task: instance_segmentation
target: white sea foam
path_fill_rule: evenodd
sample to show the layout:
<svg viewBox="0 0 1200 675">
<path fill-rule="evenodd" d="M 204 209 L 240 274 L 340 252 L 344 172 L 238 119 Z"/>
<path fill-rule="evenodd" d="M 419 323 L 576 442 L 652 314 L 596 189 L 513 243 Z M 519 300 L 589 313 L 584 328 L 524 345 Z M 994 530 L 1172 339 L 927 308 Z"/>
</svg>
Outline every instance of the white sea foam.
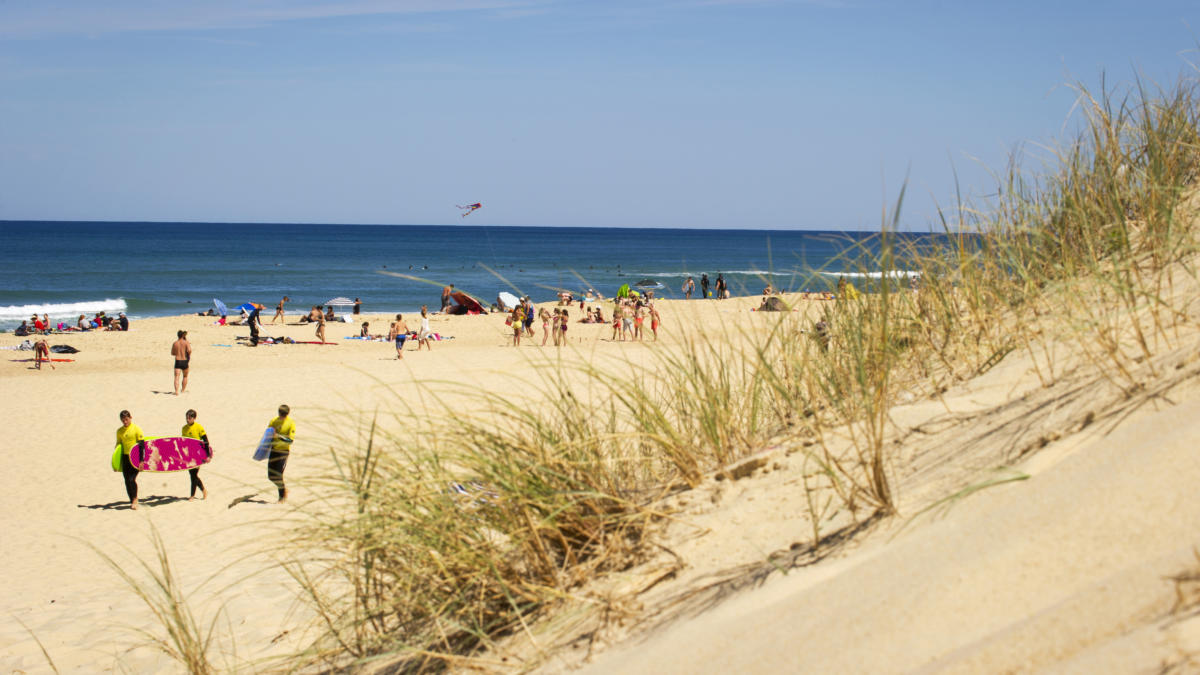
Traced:
<svg viewBox="0 0 1200 675">
<path fill-rule="evenodd" d="M 885 272 L 833 272 L 823 271 L 819 274 L 832 277 L 861 278 L 879 279 L 885 276 Z M 894 278 L 907 278 L 921 275 L 919 271 L 903 270 L 894 270 L 886 275 Z"/>
<path fill-rule="evenodd" d="M 797 271 L 780 271 L 750 270 L 722 270 L 718 272 L 709 272 L 705 270 L 711 279 L 715 279 L 718 273 L 726 275 L 772 276 L 782 276 L 786 277 L 796 275 Z M 664 272 L 662 273 L 652 273 L 644 276 L 654 279 L 660 278 L 684 278 L 691 277 L 698 279 L 702 272 Z"/>
<path fill-rule="evenodd" d="M 128 306 L 123 298 L 62 303 L 52 303 L 0 306 L 0 321 L 19 321 L 28 319 L 35 314 L 40 317 L 44 314 L 53 319 L 76 319 L 80 314 L 93 315 L 99 312 L 104 312 L 109 314 L 125 311 Z"/>
</svg>

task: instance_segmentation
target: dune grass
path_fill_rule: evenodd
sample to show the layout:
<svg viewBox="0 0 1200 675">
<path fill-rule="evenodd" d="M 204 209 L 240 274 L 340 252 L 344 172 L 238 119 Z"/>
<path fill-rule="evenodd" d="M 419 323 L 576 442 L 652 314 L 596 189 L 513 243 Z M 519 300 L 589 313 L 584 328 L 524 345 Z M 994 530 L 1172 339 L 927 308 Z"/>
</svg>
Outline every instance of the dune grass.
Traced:
<svg viewBox="0 0 1200 675">
<path fill-rule="evenodd" d="M 857 520 L 898 513 L 890 411 L 902 400 L 940 396 L 949 386 L 988 371 L 1015 350 L 1029 355 L 1045 387 L 1073 368 L 1088 364 L 1130 394 L 1155 375 L 1154 354 L 1177 343 L 1179 325 L 1192 322 L 1197 236 L 1181 204 L 1200 174 L 1200 103 L 1192 80 L 1163 91 L 1139 82 L 1125 95 L 1078 93 L 1086 124 L 1080 136 L 1056 152 L 1051 171 L 1025 175 L 1017 157 L 999 178 L 998 197 L 983 205 L 960 202 L 941 216 L 938 245 L 913 245 L 895 237 L 904 192 L 875 240 L 850 253 L 842 266 L 875 275 L 870 287 L 823 304 L 819 317 L 787 312 L 739 330 L 741 340 L 690 330 L 671 348 L 655 349 L 642 367 L 614 368 L 585 359 L 539 362 L 532 384 L 538 390 L 518 399 L 482 390 L 470 393 L 472 414 L 438 415 L 405 409 L 389 412 L 389 424 L 371 425 L 367 442 L 355 453 L 333 457 L 338 471 L 318 485 L 320 506 L 303 512 L 284 549 L 304 551 L 287 565 L 319 619 L 321 635 L 294 665 L 344 668 L 386 661 L 397 671 L 508 667 L 485 656 L 495 641 L 520 631 L 568 597 L 598 575 L 627 568 L 646 558 L 667 515 L 658 506 L 663 496 L 696 487 L 749 454 L 782 445 L 802 456 L 814 547 L 822 546 L 821 524 L 830 512 L 845 508 Z M 111 562 L 168 631 L 147 639 L 192 672 L 210 672 L 211 627 L 204 630 L 188 611 L 156 534 L 159 570 L 146 587 Z M 915 291 L 907 282 L 909 272 L 920 274 Z M 385 429 L 405 429 L 403 439 Z"/>
<path fill-rule="evenodd" d="M 400 656 L 400 669 L 418 671 L 470 664 L 495 639 L 513 633 L 597 574 L 626 568 L 643 558 L 663 516 L 654 505 L 666 493 L 697 486 L 716 470 L 772 444 L 786 443 L 803 451 L 812 521 L 814 546 L 821 543 L 819 524 L 832 507 L 870 515 L 896 513 L 889 415 L 899 397 L 939 396 L 948 386 L 986 371 L 1016 349 L 1029 355 L 1046 387 L 1067 369 L 1088 363 L 1129 392 L 1153 375 L 1152 355 L 1175 340 L 1177 326 L 1189 320 L 1187 301 L 1174 291 L 1181 280 L 1195 280 L 1196 231 L 1181 218 L 1180 201 L 1200 173 L 1200 109 L 1193 82 L 1184 81 L 1168 92 L 1139 83 L 1126 95 L 1078 93 L 1086 122 L 1084 133 L 1056 153 L 1054 171 L 1028 176 L 1012 161 L 991 204 L 958 204 L 941 219 L 941 245 L 907 249 L 894 237 L 903 195 L 875 243 L 858 251 L 847 264 L 880 275 L 865 294 L 828 303 L 819 318 L 784 313 L 743 342 L 688 334 L 676 348 L 657 350 L 646 368 L 619 369 L 557 364 L 541 368 L 536 407 L 482 391 L 475 395 L 483 415 L 441 419 L 405 412 L 401 427 L 410 430 L 404 442 L 376 429 L 360 455 L 342 460 L 341 473 L 325 485 L 347 508 L 313 518 L 297 538 L 315 556 L 292 566 L 325 624 L 325 635 L 304 658 L 342 665 Z M 917 291 L 905 282 L 909 270 L 920 273 Z M 1066 340 L 1069 358 L 1052 345 Z"/>
</svg>

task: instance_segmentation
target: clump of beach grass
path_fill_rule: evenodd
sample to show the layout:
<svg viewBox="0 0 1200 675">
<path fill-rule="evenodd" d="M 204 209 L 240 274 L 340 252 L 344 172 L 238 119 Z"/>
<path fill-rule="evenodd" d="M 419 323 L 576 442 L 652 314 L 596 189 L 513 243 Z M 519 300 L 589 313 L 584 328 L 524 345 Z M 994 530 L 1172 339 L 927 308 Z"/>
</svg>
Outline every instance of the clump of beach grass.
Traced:
<svg viewBox="0 0 1200 675">
<path fill-rule="evenodd" d="M 814 318 L 785 312 L 736 341 L 691 332 L 674 347 L 655 351 L 647 367 L 624 369 L 556 362 L 542 367 L 534 405 L 486 392 L 473 393 L 477 415 L 438 416 L 405 410 L 386 428 L 405 428 L 404 440 L 375 427 L 358 455 L 339 458 L 339 473 L 326 482 L 329 510 L 312 514 L 296 538 L 312 555 L 290 565 L 324 623 L 324 635 L 303 658 L 341 666 L 400 658 L 400 669 L 422 671 L 452 666 L 498 668 L 480 654 L 497 639 L 518 631 L 596 575 L 625 568 L 645 557 L 664 515 L 655 506 L 664 494 L 694 487 L 739 458 L 780 442 L 803 453 L 804 466 L 818 468 L 802 482 L 812 512 L 814 547 L 822 543 L 819 523 L 832 508 L 883 516 L 898 512 L 889 414 L 900 399 L 939 396 L 951 385 L 987 371 L 1016 349 L 1029 354 L 1044 385 L 1051 387 L 1066 369 L 1087 365 L 1130 393 L 1155 372 L 1151 356 L 1176 339 L 1178 326 L 1191 320 L 1181 282 L 1195 282 L 1196 229 L 1182 218 L 1181 199 L 1198 177 L 1200 109 L 1193 83 L 1185 81 L 1168 93 L 1139 85 L 1126 97 L 1079 95 L 1087 126 L 1079 137 L 1056 154 L 1056 170 L 1028 177 L 1013 159 L 994 201 L 979 207 L 961 202 L 942 217 L 937 245 L 907 246 L 895 237 L 902 197 L 874 242 L 843 262 L 874 280 L 863 293 L 845 294 Z M 914 291 L 904 281 L 914 272 L 921 280 Z"/>
<path fill-rule="evenodd" d="M 129 570 L 109 554 L 92 545 L 93 549 L 117 574 L 150 611 L 162 634 L 142 629 L 134 629 L 146 644 L 170 658 L 188 673 L 203 675 L 220 672 L 212 661 L 217 622 L 222 614 L 218 612 L 207 626 L 202 625 L 193 612 L 171 563 L 166 545 L 156 527 L 151 524 L 151 537 L 156 559 L 151 563 L 138 559 L 138 565 L 147 578 L 142 578 Z"/>
</svg>

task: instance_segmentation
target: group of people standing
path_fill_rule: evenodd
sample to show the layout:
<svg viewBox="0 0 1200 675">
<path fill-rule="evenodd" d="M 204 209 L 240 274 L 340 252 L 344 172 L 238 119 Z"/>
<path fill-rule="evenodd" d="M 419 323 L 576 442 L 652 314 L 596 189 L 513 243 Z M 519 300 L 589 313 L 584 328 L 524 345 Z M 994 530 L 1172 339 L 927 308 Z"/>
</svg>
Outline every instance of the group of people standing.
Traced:
<svg viewBox="0 0 1200 675">
<path fill-rule="evenodd" d="M 646 318 L 650 318 L 650 326 L 655 341 L 657 341 L 658 329 L 661 324 L 661 318 L 653 303 L 641 298 L 616 298 L 612 326 L 613 330 L 612 341 L 629 339 L 635 341 L 643 340 L 643 325 Z"/>
<path fill-rule="evenodd" d="M 726 281 L 721 273 L 717 275 L 714 286 L 713 291 L 710 293 L 710 281 L 706 272 L 701 275 L 700 284 L 701 298 L 713 298 L 715 293 L 715 299 L 726 299 L 730 297 L 730 293 Z M 693 277 L 689 276 L 681 289 L 686 299 L 691 299 L 696 288 L 696 284 Z"/>
<path fill-rule="evenodd" d="M 268 479 L 277 487 L 279 504 L 286 502 L 288 493 L 283 477 L 296 431 L 295 421 L 290 417 L 290 408 L 286 405 L 279 405 L 277 416 L 268 423 L 273 432 L 267 463 Z M 118 414 L 122 425 L 116 429 L 116 441 L 121 450 L 120 467 L 131 509 L 138 509 L 138 488 L 136 480 L 139 470 L 133 463 L 129 453 L 140 443 L 145 442 L 146 438 L 141 428 L 133 422 L 132 414 L 127 410 L 123 410 Z M 185 412 L 185 424 L 181 427 L 180 437 L 201 440 L 211 462 L 213 450 L 205 428 L 197 421 L 198 414 L 193 408 Z M 189 501 L 195 500 L 197 491 L 201 492 L 201 499 L 207 499 L 208 492 L 199 476 L 199 466 L 188 470 L 190 478 L 190 488 Z"/>
</svg>

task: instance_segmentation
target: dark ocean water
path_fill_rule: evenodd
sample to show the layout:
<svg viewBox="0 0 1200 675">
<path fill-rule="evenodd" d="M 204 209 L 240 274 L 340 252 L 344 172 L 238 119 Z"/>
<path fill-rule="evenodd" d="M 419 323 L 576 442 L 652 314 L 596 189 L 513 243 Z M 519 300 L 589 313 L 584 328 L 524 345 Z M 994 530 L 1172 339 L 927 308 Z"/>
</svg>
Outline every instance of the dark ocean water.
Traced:
<svg viewBox="0 0 1200 675">
<path fill-rule="evenodd" d="M 415 312 L 423 303 L 438 309 L 441 286 L 447 283 L 490 303 L 501 290 L 532 297 L 536 301 L 551 300 L 559 289 L 579 291 L 592 287 L 610 297 L 621 284 L 653 279 L 665 285 L 656 295 L 676 298 L 687 275 L 724 274 L 734 295 L 759 293 L 766 282 L 788 290 L 823 289 L 841 274 L 859 275 L 846 259 L 847 252 L 875 246 L 875 234 L 854 232 L 405 225 L 401 226 L 0 221 L 0 329 L 10 329 L 35 312 L 59 320 L 73 319 L 82 313 L 125 311 L 132 318 L 192 313 L 208 309 L 216 297 L 231 307 L 250 300 L 272 307 L 285 294 L 293 313 L 338 296 L 361 297 L 364 312 Z M 931 235 L 899 235 L 909 239 L 929 239 Z M 399 278 L 381 272 L 399 273 L 417 278 Z"/>
</svg>

